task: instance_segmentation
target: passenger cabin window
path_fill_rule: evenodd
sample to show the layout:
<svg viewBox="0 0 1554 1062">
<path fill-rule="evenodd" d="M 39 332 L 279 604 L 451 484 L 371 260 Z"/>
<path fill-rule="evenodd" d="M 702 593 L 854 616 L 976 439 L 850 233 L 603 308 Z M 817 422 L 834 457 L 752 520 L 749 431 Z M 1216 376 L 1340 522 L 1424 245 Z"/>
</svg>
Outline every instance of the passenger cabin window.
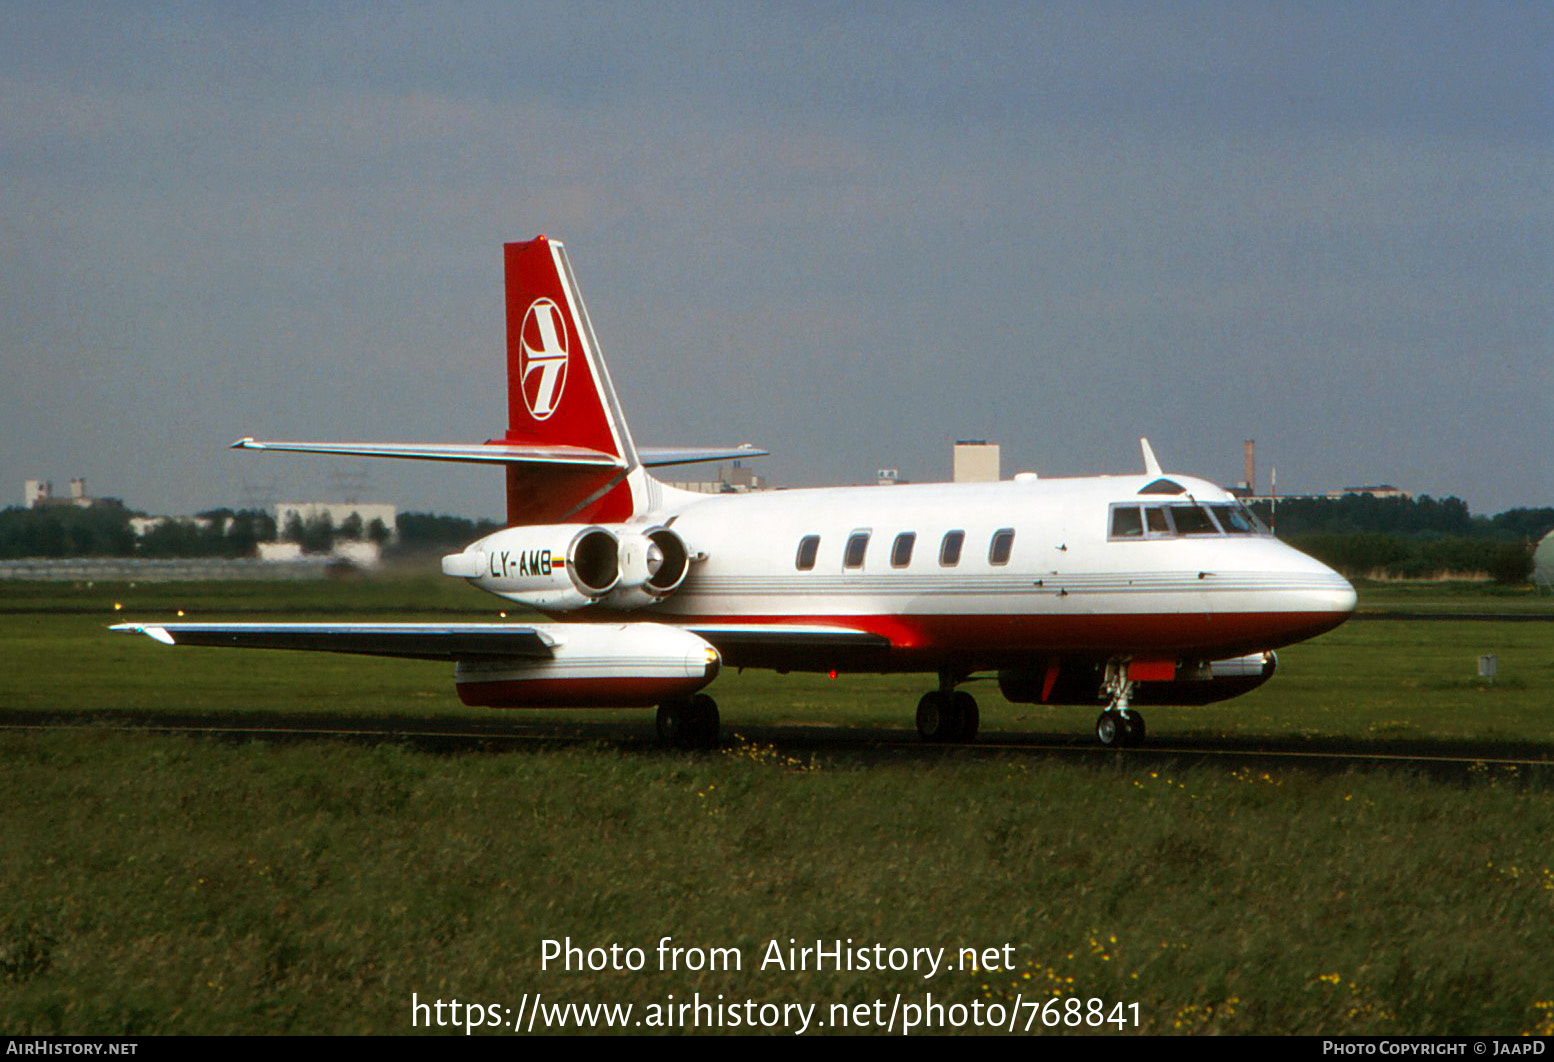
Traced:
<svg viewBox="0 0 1554 1062">
<path fill-rule="evenodd" d="M 853 533 L 848 539 L 844 554 L 844 569 L 857 569 L 863 566 L 866 551 L 870 536 L 870 532 L 863 531 Z"/>
<path fill-rule="evenodd" d="M 796 558 L 796 569 L 803 571 L 808 571 L 814 568 L 816 561 L 820 539 L 819 535 L 808 535 L 801 539 L 798 548 Z"/>
<path fill-rule="evenodd" d="M 1015 534 L 1013 529 L 1006 528 L 995 531 L 990 545 L 989 554 L 989 563 L 996 566 L 1006 565 L 1009 561 Z"/>
<path fill-rule="evenodd" d="M 953 567 L 958 565 L 964 539 L 964 530 L 951 530 L 945 534 L 941 544 L 939 560 L 940 565 L 946 567 Z"/>
<path fill-rule="evenodd" d="M 907 567 L 910 563 L 916 536 L 914 532 L 906 532 L 898 535 L 893 544 L 891 560 L 892 567 L 899 568 Z"/>
</svg>

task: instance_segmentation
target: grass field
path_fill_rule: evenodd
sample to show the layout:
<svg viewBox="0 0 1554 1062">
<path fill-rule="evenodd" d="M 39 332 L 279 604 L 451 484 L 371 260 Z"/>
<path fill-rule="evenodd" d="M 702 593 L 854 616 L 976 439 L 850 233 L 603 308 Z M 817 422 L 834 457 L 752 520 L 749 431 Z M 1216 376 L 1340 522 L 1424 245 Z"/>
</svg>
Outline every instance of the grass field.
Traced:
<svg viewBox="0 0 1554 1062">
<path fill-rule="evenodd" d="M 982 683 L 983 732 L 1008 751 L 920 749 L 905 740 L 923 677 L 726 675 L 714 686 L 729 737 L 716 753 L 663 752 L 650 744 L 650 713 L 533 716 L 462 708 L 443 665 L 322 655 L 175 650 L 103 630 L 121 619 L 314 616 L 495 618 L 488 600 L 446 579 L 384 583 L 109 587 L 0 586 L 1 722 L 80 724 L 0 733 L 0 1029 L 10 1033 L 408 1033 L 413 1000 L 485 1004 L 479 1015 L 509 1022 L 550 1004 L 632 1004 L 625 1031 L 650 1031 L 683 1003 L 807 1005 L 811 1033 L 862 1014 L 967 1023 L 996 1014 L 1041 1032 L 1117 1032 L 1082 1022 L 1103 1013 L 1140 1032 L 1553 1034 L 1554 767 L 1493 763 L 1554 759 L 1554 623 L 1360 620 L 1281 654 L 1281 673 L 1259 692 L 1218 706 L 1148 712 L 1155 747 L 1235 750 L 1235 756 L 1090 751 L 1091 710 L 1007 705 Z M 148 724 L 285 718 L 343 726 L 352 719 L 487 725 L 536 738 L 432 745 L 394 738 L 277 740 L 153 733 Z M 761 960 L 791 945 L 931 949 L 997 949 L 1000 970 L 784 970 Z M 1385 588 L 1362 593 L 1362 608 L 1468 613 L 1548 610 L 1548 600 Z M 543 941 L 568 939 L 579 948 L 640 947 L 643 970 L 542 968 Z M 1258 755 L 1325 750 L 1478 757 L 1456 768 Z M 737 969 L 660 970 L 658 941 L 740 960 Z M 774 1018 L 773 1031 L 797 1031 L 805 1011 L 702 1011 L 702 1022 Z M 1489 689 L 1475 678 L 1479 654 L 1499 656 L 1499 682 Z"/>
</svg>

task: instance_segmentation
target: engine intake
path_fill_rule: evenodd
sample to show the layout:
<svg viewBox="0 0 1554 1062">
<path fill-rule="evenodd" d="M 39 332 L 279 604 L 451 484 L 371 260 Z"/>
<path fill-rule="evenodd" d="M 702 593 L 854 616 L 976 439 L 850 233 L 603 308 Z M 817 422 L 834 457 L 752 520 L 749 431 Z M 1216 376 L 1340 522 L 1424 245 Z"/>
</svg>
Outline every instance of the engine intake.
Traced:
<svg viewBox="0 0 1554 1062">
<path fill-rule="evenodd" d="M 574 537 L 567 550 L 568 569 L 572 581 L 577 588 L 595 598 L 601 597 L 608 593 L 620 582 L 621 572 L 618 542 L 610 532 L 600 527 L 588 527 Z"/>
<path fill-rule="evenodd" d="M 667 527 L 656 527 L 644 531 L 622 530 L 619 540 L 620 581 L 605 603 L 611 608 L 635 609 L 662 599 L 675 591 L 683 582 L 689 570 L 689 552 L 679 535 Z"/>
</svg>

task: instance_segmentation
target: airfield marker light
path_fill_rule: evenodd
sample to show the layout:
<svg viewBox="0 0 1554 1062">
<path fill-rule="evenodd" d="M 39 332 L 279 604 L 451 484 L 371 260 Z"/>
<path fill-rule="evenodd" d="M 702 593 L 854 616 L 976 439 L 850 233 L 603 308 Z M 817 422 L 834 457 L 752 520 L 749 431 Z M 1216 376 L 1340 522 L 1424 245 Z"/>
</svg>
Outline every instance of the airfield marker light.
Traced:
<svg viewBox="0 0 1554 1062">
<path fill-rule="evenodd" d="M 176 611 L 179 617 L 183 617 L 185 614 L 184 610 L 180 609 Z"/>
<path fill-rule="evenodd" d="M 829 672 L 829 677 L 834 680 L 838 677 L 838 673 L 836 669 L 831 669 Z"/>
<path fill-rule="evenodd" d="M 115 611 L 121 611 L 123 606 L 121 602 L 115 602 L 113 606 Z"/>
</svg>

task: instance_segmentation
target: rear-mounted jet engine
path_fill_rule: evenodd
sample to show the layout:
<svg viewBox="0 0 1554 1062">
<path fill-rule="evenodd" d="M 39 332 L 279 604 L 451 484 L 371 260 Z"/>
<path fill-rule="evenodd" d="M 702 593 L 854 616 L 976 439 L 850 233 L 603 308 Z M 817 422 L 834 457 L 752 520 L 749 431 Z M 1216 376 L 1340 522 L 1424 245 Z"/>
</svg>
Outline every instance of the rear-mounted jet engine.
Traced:
<svg viewBox="0 0 1554 1062">
<path fill-rule="evenodd" d="M 689 570 L 690 556 L 678 534 L 666 527 L 649 527 L 564 524 L 516 527 L 497 532 L 472 544 L 462 552 L 443 557 L 443 573 L 469 580 L 476 586 L 520 604 L 547 611 L 568 611 L 599 603 L 613 609 L 635 609 L 665 598 L 680 586 Z"/>
</svg>

